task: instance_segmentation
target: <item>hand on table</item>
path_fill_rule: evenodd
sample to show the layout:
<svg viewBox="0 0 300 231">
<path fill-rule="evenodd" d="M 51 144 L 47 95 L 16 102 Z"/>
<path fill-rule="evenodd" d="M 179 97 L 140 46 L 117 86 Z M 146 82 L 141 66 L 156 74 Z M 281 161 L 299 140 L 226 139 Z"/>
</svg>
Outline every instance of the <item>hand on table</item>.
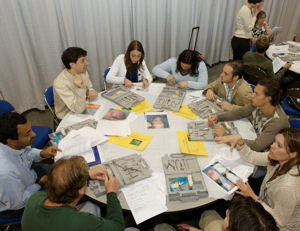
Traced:
<svg viewBox="0 0 300 231">
<path fill-rule="evenodd" d="M 228 110 L 226 111 L 232 110 L 232 104 L 226 101 L 221 101 L 220 105 L 223 110 Z"/>
<path fill-rule="evenodd" d="M 147 79 L 143 79 L 142 84 L 143 82 L 143 88 L 148 88 L 149 84 L 148 80 Z"/>
<path fill-rule="evenodd" d="M 211 126 L 215 125 L 218 121 L 218 119 L 217 115 L 210 115 L 208 118 L 208 125 Z"/>
<path fill-rule="evenodd" d="M 168 82 L 172 84 L 175 84 L 176 82 L 176 80 L 174 76 L 170 74 L 171 75 L 168 75 L 166 79 L 167 81 Z"/>
<path fill-rule="evenodd" d="M 208 89 L 206 94 L 206 98 L 211 101 L 215 101 L 217 98 L 214 92 L 212 91 L 214 90 Z"/>
<path fill-rule="evenodd" d="M 216 143 L 220 144 L 227 143 L 230 145 L 230 150 L 233 151 L 233 149 L 238 143 L 242 142 L 243 144 L 238 146 L 238 150 L 240 150 L 244 147 L 245 143 L 243 141 L 242 137 L 238 134 L 233 134 L 235 135 L 230 135 L 226 136 L 218 137 L 215 138 Z"/>
<path fill-rule="evenodd" d="M 91 88 L 88 92 L 88 98 L 91 102 L 92 101 L 97 98 L 98 94 L 96 90 L 92 89 Z"/>
<path fill-rule="evenodd" d="M 73 79 L 73 82 L 76 87 L 81 88 L 85 88 L 83 80 L 81 76 L 82 75 L 76 74 Z"/>
<path fill-rule="evenodd" d="M 89 175 L 91 179 L 96 180 L 104 181 L 105 180 L 105 176 L 108 174 L 107 170 L 105 166 L 101 164 L 102 165 L 98 165 L 90 169 L 89 170 Z"/>
<path fill-rule="evenodd" d="M 201 229 L 199 229 L 187 224 L 178 224 L 177 226 L 178 230 L 185 231 L 201 231 Z"/>
<path fill-rule="evenodd" d="M 133 85 L 133 84 L 129 79 L 125 78 L 124 79 L 124 84 L 127 88 L 131 88 Z"/>
<path fill-rule="evenodd" d="M 292 63 L 293 62 L 287 62 L 283 67 L 287 69 L 289 69 L 291 67 Z"/>
<path fill-rule="evenodd" d="M 51 146 L 45 149 L 40 152 L 40 156 L 44 158 L 52 158 L 52 159 L 56 156 L 57 152 L 57 151 L 61 151 L 59 152 L 63 151 L 58 148 L 54 146 Z"/>
<path fill-rule="evenodd" d="M 115 177 L 108 173 L 103 177 L 105 177 L 104 184 L 106 191 L 107 194 L 111 192 L 117 192 L 119 188 L 120 184 L 119 180 Z"/>
<path fill-rule="evenodd" d="M 216 135 L 216 136 L 220 137 L 224 135 L 226 132 L 225 128 L 221 125 L 219 124 L 215 124 L 214 128 L 214 132 Z"/>
<path fill-rule="evenodd" d="M 187 88 L 188 86 L 188 81 L 180 81 L 182 82 L 178 82 L 177 86 L 180 88 Z"/>
</svg>

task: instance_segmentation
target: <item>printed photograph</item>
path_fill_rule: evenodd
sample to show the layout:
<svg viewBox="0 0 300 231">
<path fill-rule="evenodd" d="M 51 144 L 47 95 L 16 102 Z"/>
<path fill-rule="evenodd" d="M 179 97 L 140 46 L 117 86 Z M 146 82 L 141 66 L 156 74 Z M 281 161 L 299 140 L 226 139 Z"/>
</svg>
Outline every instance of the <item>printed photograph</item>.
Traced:
<svg viewBox="0 0 300 231">
<path fill-rule="evenodd" d="M 128 111 L 118 109 L 110 108 L 102 118 L 104 120 L 109 120 L 114 121 L 125 120 L 128 116 L 130 112 Z"/>
<path fill-rule="evenodd" d="M 163 113 L 160 114 L 146 113 L 146 116 L 147 128 L 153 129 L 162 128 L 170 128 L 167 116 L 167 114 L 163 114 Z"/>
<path fill-rule="evenodd" d="M 236 185 L 237 180 L 240 179 L 237 175 L 224 166 L 224 165 L 217 161 L 218 162 L 216 162 L 205 169 L 203 171 L 205 174 L 213 180 L 224 189 L 228 192 L 232 190 Z"/>
</svg>

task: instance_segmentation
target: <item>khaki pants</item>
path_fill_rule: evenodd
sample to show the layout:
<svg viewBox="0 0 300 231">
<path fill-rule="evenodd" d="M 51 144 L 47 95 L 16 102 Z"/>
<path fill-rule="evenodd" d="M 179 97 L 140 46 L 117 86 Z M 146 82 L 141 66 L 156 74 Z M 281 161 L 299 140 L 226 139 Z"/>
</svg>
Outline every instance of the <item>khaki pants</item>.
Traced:
<svg viewBox="0 0 300 231">
<path fill-rule="evenodd" d="M 202 214 L 199 222 L 199 226 L 202 230 L 203 231 L 222 231 L 222 227 L 223 221 L 222 217 L 215 211 L 213 210 L 208 210 L 203 213 Z M 165 223 L 161 223 L 163 224 L 156 225 L 154 229 L 154 231 L 175 231 L 175 229 L 171 226 Z"/>
</svg>

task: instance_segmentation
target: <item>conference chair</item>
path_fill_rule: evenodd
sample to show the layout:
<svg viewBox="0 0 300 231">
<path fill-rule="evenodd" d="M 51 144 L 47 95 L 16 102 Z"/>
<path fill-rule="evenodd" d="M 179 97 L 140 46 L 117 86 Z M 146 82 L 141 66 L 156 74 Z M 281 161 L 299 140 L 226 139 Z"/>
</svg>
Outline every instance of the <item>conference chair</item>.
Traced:
<svg viewBox="0 0 300 231">
<path fill-rule="evenodd" d="M 300 129 L 300 119 L 290 119 L 289 121 L 291 129 L 292 128 L 296 128 Z"/>
<path fill-rule="evenodd" d="M 52 131 L 50 127 L 44 126 L 32 126 L 32 130 L 36 133 L 36 135 L 33 140 L 33 144 L 31 146 L 34 148 L 42 149 L 44 146 L 49 140 L 48 134 L 52 133 Z M 14 111 L 15 109 L 10 103 L 4 100 L 0 100 L 0 114 L 2 114 L 8 112 Z"/>
<path fill-rule="evenodd" d="M 20 227 L 21 219 L 23 217 L 11 218 L 6 218 L 0 217 L 0 230 L 6 230 L 4 231 L 13 230 L 20 230 L 20 229 L 19 225 Z"/>
<path fill-rule="evenodd" d="M 54 128 L 56 128 L 59 124 L 61 120 L 57 118 L 53 109 L 54 105 L 54 101 L 53 86 L 48 87 L 45 91 L 44 96 L 44 98 L 45 102 L 53 117 L 54 123 Z"/>
<path fill-rule="evenodd" d="M 268 78 L 268 76 L 266 72 L 264 70 L 257 66 L 253 65 L 244 65 L 245 79 L 250 83 L 256 85 L 259 80 L 261 79 Z"/>
<path fill-rule="evenodd" d="M 109 67 L 105 70 L 104 75 L 104 83 L 103 81 L 104 86 L 104 90 L 108 89 L 107 88 L 106 81 L 107 74 L 109 73 L 110 69 L 110 67 Z"/>
<path fill-rule="evenodd" d="M 298 110 L 294 107 L 290 105 L 287 101 L 287 97 L 284 97 L 283 101 L 282 102 L 281 106 L 287 115 L 294 117 L 299 117 L 300 119 L 300 111 Z"/>
</svg>

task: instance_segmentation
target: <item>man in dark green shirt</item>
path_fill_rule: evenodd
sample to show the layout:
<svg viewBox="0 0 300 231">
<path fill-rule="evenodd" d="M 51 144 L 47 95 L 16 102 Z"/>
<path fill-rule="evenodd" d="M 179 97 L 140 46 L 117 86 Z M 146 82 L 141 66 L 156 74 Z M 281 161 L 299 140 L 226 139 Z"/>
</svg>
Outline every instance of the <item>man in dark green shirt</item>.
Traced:
<svg viewBox="0 0 300 231">
<path fill-rule="evenodd" d="M 47 193 L 41 191 L 34 194 L 28 201 L 23 214 L 22 223 L 22 230 L 25 231 L 66 231 L 64 230 L 80 231 L 84 230 L 89 231 L 98 230 L 113 231 L 124 230 L 124 221 L 120 204 L 116 194 L 120 184 L 118 180 L 107 172 L 104 166 L 100 165 L 89 170 L 87 164 L 83 158 L 78 156 L 68 158 L 63 158 L 57 161 L 52 167 L 49 173 L 47 181 Z M 107 217 L 98 217 L 89 213 L 78 211 L 76 207 L 77 204 L 85 193 L 87 186 L 88 178 L 100 180 L 104 180 L 104 184 L 107 192 Z"/>
</svg>

